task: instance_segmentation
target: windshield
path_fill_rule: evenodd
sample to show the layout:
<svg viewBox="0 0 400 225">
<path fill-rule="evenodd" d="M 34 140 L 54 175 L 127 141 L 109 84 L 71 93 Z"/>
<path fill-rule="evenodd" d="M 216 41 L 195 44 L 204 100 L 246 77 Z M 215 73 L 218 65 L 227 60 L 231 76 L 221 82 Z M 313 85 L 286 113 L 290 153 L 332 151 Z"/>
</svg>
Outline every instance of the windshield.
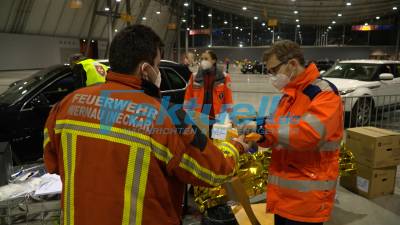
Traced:
<svg viewBox="0 0 400 225">
<path fill-rule="evenodd" d="M 10 87 L 4 92 L 0 95 L 0 103 L 12 104 L 20 98 L 24 96 L 32 90 L 38 86 L 48 77 L 52 76 L 53 74 L 57 74 L 64 70 L 65 70 L 66 67 L 62 66 L 54 66 L 47 68 L 40 71 L 24 79 L 17 81 L 16 84 L 11 87 Z"/>
<path fill-rule="evenodd" d="M 333 67 L 323 74 L 323 77 L 333 78 L 352 79 L 363 81 L 371 81 L 375 72 L 377 69 L 378 65 L 374 64 L 370 64 L 350 63 L 339 63 L 333 66 Z"/>
</svg>

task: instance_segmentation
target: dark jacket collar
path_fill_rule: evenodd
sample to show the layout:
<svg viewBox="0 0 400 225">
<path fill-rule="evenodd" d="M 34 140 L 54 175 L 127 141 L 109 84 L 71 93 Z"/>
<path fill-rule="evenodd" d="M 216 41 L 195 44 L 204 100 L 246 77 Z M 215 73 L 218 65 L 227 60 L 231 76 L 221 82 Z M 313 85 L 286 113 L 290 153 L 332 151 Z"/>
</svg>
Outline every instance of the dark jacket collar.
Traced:
<svg viewBox="0 0 400 225">
<path fill-rule="evenodd" d="M 199 69 L 196 75 L 194 82 L 197 84 L 201 86 L 204 86 L 204 76 L 207 74 L 211 73 L 215 73 L 215 77 L 214 82 L 215 84 L 224 83 L 225 77 L 224 73 L 219 69 L 215 67 L 214 67 L 210 70 L 204 70 L 200 68 Z"/>
</svg>

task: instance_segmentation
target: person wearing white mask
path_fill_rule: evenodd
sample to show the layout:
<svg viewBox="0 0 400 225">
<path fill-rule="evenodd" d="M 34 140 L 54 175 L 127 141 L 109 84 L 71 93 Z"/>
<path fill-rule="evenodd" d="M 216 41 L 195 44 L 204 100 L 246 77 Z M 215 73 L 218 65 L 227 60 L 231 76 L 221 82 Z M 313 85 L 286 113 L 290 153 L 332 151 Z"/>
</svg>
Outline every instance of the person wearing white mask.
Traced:
<svg viewBox="0 0 400 225">
<path fill-rule="evenodd" d="M 225 73 L 219 68 L 217 68 L 217 56 L 212 50 L 206 50 L 201 56 L 201 60 L 199 69 L 197 73 L 192 75 L 187 89 L 185 95 L 184 109 L 188 111 L 194 111 L 209 115 L 210 123 L 211 121 L 210 128 L 214 119 L 224 119 L 218 115 L 224 115 L 221 113 L 227 113 L 231 112 L 233 103 L 231 85 L 231 79 L 229 74 Z"/>
<path fill-rule="evenodd" d="M 304 57 L 299 45 L 292 41 L 285 40 L 274 43 L 264 54 L 264 60 L 270 74 L 273 86 L 283 93 L 282 97 L 272 117 L 260 124 L 263 129 L 259 129 L 257 144 L 262 147 L 273 149 L 269 169 L 267 192 L 267 212 L 275 214 L 275 225 L 322 224 L 329 220 L 334 204 L 335 191 L 338 174 L 338 162 L 340 145 L 343 134 L 343 104 L 337 89 L 333 84 L 321 77 L 316 65 L 312 63 L 306 67 Z M 249 124 L 245 129 L 255 129 L 255 127 L 251 128 Z"/>
</svg>

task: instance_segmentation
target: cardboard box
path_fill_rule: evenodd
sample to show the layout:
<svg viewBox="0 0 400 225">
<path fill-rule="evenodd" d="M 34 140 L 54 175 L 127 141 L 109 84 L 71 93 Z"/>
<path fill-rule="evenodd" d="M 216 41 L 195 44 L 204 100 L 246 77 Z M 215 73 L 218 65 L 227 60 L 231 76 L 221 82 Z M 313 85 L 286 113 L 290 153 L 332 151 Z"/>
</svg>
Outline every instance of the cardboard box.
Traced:
<svg viewBox="0 0 400 225">
<path fill-rule="evenodd" d="M 360 163 L 373 168 L 379 168 L 400 165 L 400 133 L 395 132 L 383 129 L 372 127 L 359 127 L 357 128 L 351 128 L 347 129 L 346 145 L 348 149 L 354 152 L 355 160 Z"/>
<path fill-rule="evenodd" d="M 342 176 L 340 179 L 340 184 L 351 191 L 367 198 L 374 198 L 380 196 L 386 195 L 393 194 L 395 185 L 396 175 L 396 171 L 397 167 L 395 166 L 383 168 L 372 168 L 358 163 L 357 168 L 357 173 L 349 176 Z"/>
</svg>

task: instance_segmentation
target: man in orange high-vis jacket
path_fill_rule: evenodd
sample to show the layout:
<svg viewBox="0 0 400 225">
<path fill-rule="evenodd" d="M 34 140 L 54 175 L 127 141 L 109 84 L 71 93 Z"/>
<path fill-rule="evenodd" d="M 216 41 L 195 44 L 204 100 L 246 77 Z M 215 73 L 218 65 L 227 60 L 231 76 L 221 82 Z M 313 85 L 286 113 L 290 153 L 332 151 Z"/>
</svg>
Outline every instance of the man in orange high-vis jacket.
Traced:
<svg viewBox="0 0 400 225">
<path fill-rule="evenodd" d="M 299 46 L 295 42 L 285 41 L 276 42 L 263 56 L 274 86 L 283 93 L 272 119 L 268 119 L 259 131 L 265 131 L 258 143 L 262 147 L 272 147 L 272 154 L 267 187 L 267 211 L 275 214 L 275 225 L 296 224 L 321 224 L 329 219 L 333 208 L 338 170 L 339 149 L 343 133 L 343 108 L 341 99 L 335 86 L 329 82 L 320 78 L 320 74 L 314 63 L 304 69 L 304 57 Z"/>
<path fill-rule="evenodd" d="M 162 41 L 151 28 L 141 25 L 134 25 L 126 28 L 116 34 L 110 47 L 110 55 L 109 59 L 111 68 L 106 77 L 106 83 L 80 89 L 70 94 L 53 108 L 47 120 L 44 133 L 44 161 L 48 172 L 60 174 L 63 185 L 62 194 L 62 225 L 126 225 L 131 224 L 142 225 L 177 225 L 181 224 L 181 210 L 185 182 L 200 186 L 216 186 L 226 182 L 235 172 L 240 152 L 246 149 L 238 142 L 224 142 L 216 146 L 195 126 L 186 121 L 184 111 L 179 109 L 174 116 L 161 104 L 159 87 L 161 75 L 158 68 L 160 61 Z"/>
<path fill-rule="evenodd" d="M 191 76 L 185 95 L 184 109 L 189 110 L 193 110 L 197 112 L 201 112 L 208 115 L 211 120 L 218 118 L 219 113 L 231 112 L 233 102 L 232 97 L 231 80 L 230 75 L 217 68 L 217 55 L 212 51 L 207 49 L 201 56 L 201 61 L 199 71 Z"/>
</svg>

